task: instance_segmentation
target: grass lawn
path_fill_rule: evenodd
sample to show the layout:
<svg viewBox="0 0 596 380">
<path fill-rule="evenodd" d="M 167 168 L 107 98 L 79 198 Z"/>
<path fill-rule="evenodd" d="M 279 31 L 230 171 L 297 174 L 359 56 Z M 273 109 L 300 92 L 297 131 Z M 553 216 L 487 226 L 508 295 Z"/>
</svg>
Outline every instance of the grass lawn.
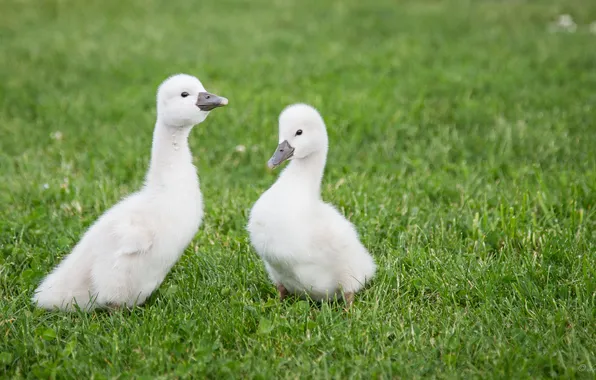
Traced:
<svg viewBox="0 0 596 380">
<path fill-rule="evenodd" d="M 283 0 L 157 1 L 4 0 L 0 9 L 0 378 L 116 378 L 202 378 L 535 378 L 539 377 L 592 378 L 596 375 L 596 36 L 588 27 L 596 18 L 596 1 L 505 1 Z M 155 115 L 155 90 L 160 81 L 180 71 L 200 76 L 207 89 L 230 99 L 230 107 L 215 111 L 190 137 L 207 210 L 203 225 L 183 257 L 145 305 L 129 311 L 66 314 L 35 310 L 29 301 L 36 284 L 70 250 L 88 226 L 107 208 L 141 185 L 148 162 Z M 285 105 L 301 100 L 320 109 L 330 133 L 330 150 L 322 197 L 336 205 L 355 225 L 378 264 L 378 275 L 347 313 L 338 305 L 316 305 L 293 299 L 280 303 L 256 254 L 250 247 L 245 226 L 251 206 L 278 175 L 264 165 L 277 145 L 277 116 Z M 572 15 L 579 26 L 574 33 L 552 33 L 548 25 L 564 12 Z"/>
</svg>

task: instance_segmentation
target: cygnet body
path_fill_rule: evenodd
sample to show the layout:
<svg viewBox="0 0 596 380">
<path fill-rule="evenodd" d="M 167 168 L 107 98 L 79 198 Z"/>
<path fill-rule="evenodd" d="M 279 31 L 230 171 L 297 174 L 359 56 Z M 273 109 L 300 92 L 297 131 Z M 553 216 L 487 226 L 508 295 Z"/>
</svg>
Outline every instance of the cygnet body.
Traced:
<svg viewBox="0 0 596 380">
<path fill-rule="evenodd" d="M 272 168 L 287 160 L 292 160 L 276 181 L 259 199 L 252 208 L 247 228 L 251 243 L 263 261 L 270 278 L 277 287 L 282 300 L 289 293 L 308 296 L 313 299 L 320 301 L 343 296 L 348 305 L 352 303 L 354 293 L 361 289 L 374 275 L 376 268 L 373 258 L 361 243 L 354 227 L 338 210 L 321 199 L 321 185 L 328 149 L 328 137 L 323 119 L 315 109 L 305 104 L 295 104 L 286 108 L 279 117 L 279 146 L 267 164 Z"/>
<path fill-rule="evenodd" d="M 169 78 L 160 85 L 157 94 L 157 119 L 154 131 L 150 164 L 143 188 L 125 198 L 106 212 L 89 228 L 69 255 L 44 279 L 35 292 L 32 300 L 37 306 L 48 309 L 74 310 L 76 305 L 85 310 L 101 307 L 133 306 L 142 304 L 161 283 L 171 268 L 178 260 L 200 227 L 203 215 L 203 204 L 199 181 L 188 144 L 188 136 L 193 126 L 204 121 L 211 110 L 227 104 L 227 99 L 208 93 L 197 78 L 182 73 Z"/>
</svg>

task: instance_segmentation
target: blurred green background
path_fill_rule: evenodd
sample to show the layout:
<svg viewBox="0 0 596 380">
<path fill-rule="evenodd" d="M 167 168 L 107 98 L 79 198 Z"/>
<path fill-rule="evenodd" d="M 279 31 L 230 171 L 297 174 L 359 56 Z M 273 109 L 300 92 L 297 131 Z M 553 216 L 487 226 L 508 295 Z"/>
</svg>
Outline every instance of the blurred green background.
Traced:
<svg viewBox="0 0 596 380">
<path fill-rule="evenodd" d="M 596 31 L 596 1 L 512 1 L 260 1 L 1 1 L 0 7 L 0 376 L 11 378 L 213 377 L 282 378 L 483 378 L 594 377 L 596 362 L 596 227 Z M 179 71 L 198 76 L 208 90 L 229 98 L 230 106 L 215 112 L 190 137 L 205 200 L 206 213 L 202 228 L 183 257 L 147 304 L 131 311 L 64 314 L 34 310 L 29 300 L 37 283 L 70 249 L 93 220 L 122 197 L 141 185 L 149 157 L 158 83 Z M 300 101 L 315 105 L 325 118 L 330 136 L 330 151 L 322 197 L 337 206 L 355 225 L 380 267 L 374 283 L 357 296 L 353 309 L 346 314 L 339 305 L 313 305 L 297 300 L 279 303 L 244 230 L 250 207 L 277 176 L 264 166 L 277 143 L 277 115 L 287 104 Z M 572 15 L 576 26 L 572 31 L 554 26 L 562 13 Z"/>
</svg>

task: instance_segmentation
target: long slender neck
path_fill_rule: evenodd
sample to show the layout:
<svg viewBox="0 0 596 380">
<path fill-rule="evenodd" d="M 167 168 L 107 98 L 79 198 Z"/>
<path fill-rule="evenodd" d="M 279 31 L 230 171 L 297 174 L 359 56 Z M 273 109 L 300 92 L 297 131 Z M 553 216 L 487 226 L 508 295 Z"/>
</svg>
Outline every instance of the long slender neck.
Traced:
<svg viewBox="0 0 596 380">
<path fill-rule="evenodd" d="M 279 180 L 287 183 L 294 188 L 303 188 L 308 193 L 313 194 L 317 197 L 320 197 L 321 189 L 321 184 L 326 162 L 327 151 L 325 150 L 311 154 L 304 158 L 292 160 L 290 163 L 280 176 Z"/>
<path fill-rule="evenodd" d="M 169 184 L 176 184 L 183 171 L 190 165 L 194 171 L 192 164 L 192 155 L 188 143 L 188 137 L 192 127 L 169 127 L 160 122 L 158 118 L 154 131 L 151 158 L 149 169 L 146 178 L 146 186 L 166 186 Z"/>
</svg>

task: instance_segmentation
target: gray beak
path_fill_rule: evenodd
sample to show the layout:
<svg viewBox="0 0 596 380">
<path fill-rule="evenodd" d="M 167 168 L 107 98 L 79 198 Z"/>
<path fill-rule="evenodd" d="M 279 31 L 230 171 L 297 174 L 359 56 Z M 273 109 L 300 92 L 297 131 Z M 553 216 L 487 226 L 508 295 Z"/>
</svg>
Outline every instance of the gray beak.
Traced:
<svg viewBox="0 0 596 380">
<path fill-rule="evenodd" d="M 200 92 L 198 96 L 196 104 L 200 110 L 205 111 L 210 111 L 215 108 L 224 106 L 228 104 L 228 99 L 217 95 L 206 92 Z"/>
<path fill-rule="evenodd" d="M 293 156 L 294 148 L 289 144 L 287 140 L 285 140 L 279 144 L 275 152 L 268 162 L 268 167 L 272 169 L 280 165 L 284 161 L 292 157 Z"/>
</svg>

